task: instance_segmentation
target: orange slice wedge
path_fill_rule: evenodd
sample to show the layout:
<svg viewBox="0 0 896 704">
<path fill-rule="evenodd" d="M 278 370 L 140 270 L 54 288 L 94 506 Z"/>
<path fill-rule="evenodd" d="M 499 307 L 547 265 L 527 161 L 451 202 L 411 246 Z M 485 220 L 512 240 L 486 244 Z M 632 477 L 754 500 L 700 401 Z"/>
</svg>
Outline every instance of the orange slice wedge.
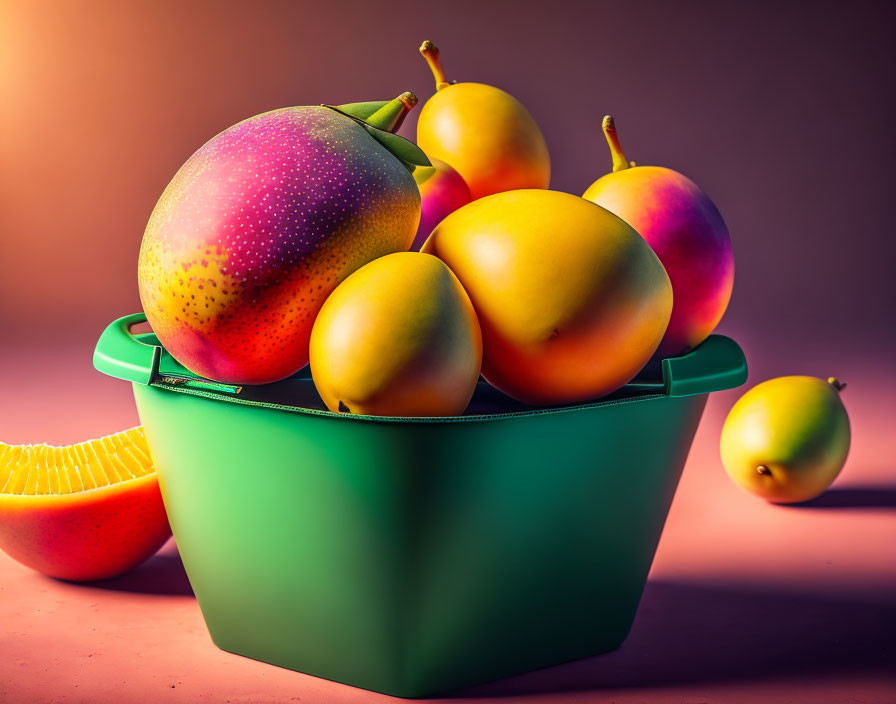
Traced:
<svg viewBox="0 0 896 704">
<path fill-rule="evenodd" d="M 113 577 L 137 565 L 158 550 L 171 534 L 161 497 L 156 473 L 141 426 L 115 434 L 66 446 L 0 444 L 0 547 L 16 560 L 47 575 L 74 581 L 93 580 Z"/>
</svg>

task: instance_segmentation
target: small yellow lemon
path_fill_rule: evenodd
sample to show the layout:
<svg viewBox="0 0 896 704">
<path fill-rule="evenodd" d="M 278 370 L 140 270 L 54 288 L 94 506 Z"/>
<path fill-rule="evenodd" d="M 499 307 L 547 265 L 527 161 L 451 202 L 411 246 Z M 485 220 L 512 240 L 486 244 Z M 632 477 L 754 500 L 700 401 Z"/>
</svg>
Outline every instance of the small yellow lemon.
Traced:
<svg viewBox="0 0 896 704">
<path fill-rule="evenodd" d="M 743 489 L 775 503 L 795 503 L 809 500 L 823 493 L 839 474 L 846 460 L 850 443 L 850 423 L 839 393 L 844 386 L 832 377 L 828 381 L 808 376 L 787 376 L 769 380 L 752 388 L 739 399 L 730 412 L 722 430 L 720 446 L 723 464 L 730 478 Z"/>
</svg>

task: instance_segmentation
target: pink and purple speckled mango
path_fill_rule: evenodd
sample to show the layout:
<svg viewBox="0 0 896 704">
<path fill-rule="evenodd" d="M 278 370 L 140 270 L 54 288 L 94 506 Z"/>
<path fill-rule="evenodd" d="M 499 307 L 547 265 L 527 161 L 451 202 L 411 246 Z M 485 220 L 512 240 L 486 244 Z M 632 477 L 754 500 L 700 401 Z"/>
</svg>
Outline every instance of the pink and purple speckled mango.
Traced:
<svg viewBox="0 0 896 704">
<path fill-rule="evenodd" d="M 415 181 L 404 166 L 352 119 L 324 107 L 296 107 L 277 110 L 248 119 L 218 134 L 189 158 L 165 190 L 151 216 L 144 235 L 138 264 L 139 294 L 149 322 L 164 347 L 189 370 L 211 379 L 240 385 L 273 382 L 293 374 L 307 363 L 310 331 L 319 308 L 335 286 L 356 269 L 377 257 L 410 248 L 420 217 L 420 197 Z"/>
<path fill-rule="evenodd" d="M 716 206 L 701 189 L 684 175 L 664 167 L 641 166 L 624 169 L 605 175 L 589 187 L 583 197 L 609 210 L 632 226 L 650 245 L 666 269 L 673 288 L 673 308 L 669 326 L 654 358 L 676 356 L 698 345 L 714 330 L 727 308 L 733 287 L 734 265 L 731 241 L 727 228 Z"/>
</svg>

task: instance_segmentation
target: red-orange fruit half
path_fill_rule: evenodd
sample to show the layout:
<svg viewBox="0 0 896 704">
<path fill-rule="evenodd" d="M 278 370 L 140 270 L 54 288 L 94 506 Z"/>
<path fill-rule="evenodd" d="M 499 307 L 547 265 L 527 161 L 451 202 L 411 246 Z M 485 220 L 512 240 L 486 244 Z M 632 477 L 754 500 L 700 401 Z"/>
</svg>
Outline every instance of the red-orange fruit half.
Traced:
<svg viewBox="0 0 896 704">
<path fill-rule="evenodd" d="M 97 580 L 116 576 L 134 567 L 155 553 L 171 534 L 154 467 L 141 426 L 115 434 L 66 446 L 0 444 L 0 548 L 19 562 L 47 575 L 73 581 Z"/>
</svg>

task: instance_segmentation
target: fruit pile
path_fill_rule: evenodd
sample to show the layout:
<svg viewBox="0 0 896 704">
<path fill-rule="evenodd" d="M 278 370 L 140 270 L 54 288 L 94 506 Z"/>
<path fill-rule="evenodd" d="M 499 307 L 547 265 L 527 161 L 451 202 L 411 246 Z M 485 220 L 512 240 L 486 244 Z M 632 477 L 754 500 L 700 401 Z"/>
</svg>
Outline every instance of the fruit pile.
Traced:
<svg viewBox="0 0 896 704">
<path fill-rule="evenodd" d="M 732 290 L 733 262 L 729 235 L 717 208 L 695 184 L 674 170 L 630 164 L 621 151 L 612 118 L 602 125 L 611 149 L 614 170 L 591 185 L 582 197 L 549 189 L 551 167 L 547 146 L 538 125 L 520 101 L 488 84 L 447 82 L 436 47 L 428 40 L 419 48 L 434 74 L 437 90 L 421 109 L 416 144 L 393 134 L 417 99 L 407 92 L 392 101 L 284 108 L 250 118 L 218 134 L 189 158 L 164 192 L 148 222 L 139 257 L 139 290 L 145 313 L 160 342 L 190 371 L 215 381 L 239 385 L 268 383 L 290 376 L 308 363 L 321 398 L 333 412 L 398 416 L 449 416 L 464 413 L 480 376 L 514 399 L 536 405 L 580 402 L 598 398 L 625 385 L 653 359 L 678 355 L 700 344 L 721 320 Z"/>
<path fill-rule="evenodd" d="M 725 312 L 732 291 L 734 258 L 724 219 L 704 192 L 678 171 L 628 162 L 610 116 L 602 124 L 612 157 L 612 172 L 596 180 L 581 196 L 549 190 L 551 168 L 547 145 L 537 123 L 518 100 L 489 84 L 447 82 L 436 46 L 427 41 L 419 48 L 434 74 L 437 90 L 420 111 L 416 144 L 394 134 L 418 99 L 409 92 L 389 101 L 283 108 L 248 119 L 215 136 L 188 159 L 162 194 L 147 224 L 139 257 L 139 291 L 145 314 L 159 340 L 184 367 L 211 380 L 237 385 L 274 383 L 310 364 L 314 384 L 327 407 L 336 413 L 393 416 L 452 416 L 465 412 L 480 376 L 514 399 L 536 405 L 587 402 L 619 389 L 655 360 L 682 354 L 706 340 Z M 70 447 L 0 445 L 0 549 L 41 572 L 68 580 L 113 577 L 151 555 L 171 535 L 142 428 Z M 849 421 L 838 394 L 844 385 L 805 377 L 787 377 L 758 385 L 734 406 L 721 437 L 723 462 L 736 484 L 773 502 L 804 502 L 825 490 L 845 463 L 850 441 Z"/>
</svg>

